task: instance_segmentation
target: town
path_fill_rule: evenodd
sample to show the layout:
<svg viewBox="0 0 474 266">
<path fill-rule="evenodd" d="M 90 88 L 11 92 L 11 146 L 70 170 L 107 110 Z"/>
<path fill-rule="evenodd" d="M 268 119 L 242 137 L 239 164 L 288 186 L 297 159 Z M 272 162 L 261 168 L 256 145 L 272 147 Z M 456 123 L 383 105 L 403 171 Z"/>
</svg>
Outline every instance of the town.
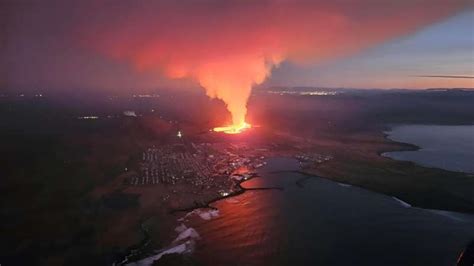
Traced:
<svg viewBox="0 0 474 266">
<path fill-rule="evenodd" d="M 234 144 L 224 143 L 189 143 L 181 142 L 159 146 L 152 146 L 143 151 L 139 168 L 136 175 L 129 179 L 129 184 L 135 186 L 164 185 L 191 185 L 199 190 L 212 189 L 218 189 L 221 195 L 226 195 L 229 188 L 234 188 L 237 182 L 249 178 L 255 174 L 255 170 L 265 164 L 265 157 L 262 149 L 252 149 L 245 143 Z"/>
</svg>

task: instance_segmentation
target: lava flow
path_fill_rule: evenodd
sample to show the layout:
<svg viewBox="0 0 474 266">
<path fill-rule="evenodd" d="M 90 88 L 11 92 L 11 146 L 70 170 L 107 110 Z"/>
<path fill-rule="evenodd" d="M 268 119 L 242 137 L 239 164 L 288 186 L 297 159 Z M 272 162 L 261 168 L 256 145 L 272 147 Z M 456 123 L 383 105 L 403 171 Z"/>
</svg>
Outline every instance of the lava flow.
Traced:
<svg viewBox="0 0 474 266">
<path fill-rule="evenodd" d="M 249 124 L 245 122 L 242 122 L 242 123 L 234 125 L 232 125 L 221 127 L 217 127 L 213 129 L 213 131 L 218 132 L 222 132 L 228 134 L 238 134 L 243 132 L 246 130 L 251 128 L 252 126 Z"/>
</svg>

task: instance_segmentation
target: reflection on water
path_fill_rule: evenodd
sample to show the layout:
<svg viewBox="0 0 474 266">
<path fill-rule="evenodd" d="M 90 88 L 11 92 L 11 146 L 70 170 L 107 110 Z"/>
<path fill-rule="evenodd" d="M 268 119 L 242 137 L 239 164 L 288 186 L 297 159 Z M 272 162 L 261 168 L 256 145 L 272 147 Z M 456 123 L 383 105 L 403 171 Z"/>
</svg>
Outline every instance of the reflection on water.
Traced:
<svg viewBox="0 0 474 266">
<path fill-rule="evenodd" d="M 280 204 L 281 199 L 276 196 L 281 191 L 267 191 L 261 195 L 255 195 L 262 193 L 259 191 L 249 191 L 237 197 L 220 201 L 215 206 L 220 210 L 220 217 L 211 221 L 198 220 L 194 226 L 203 237 L 199 243 L 199 247 L 197 251 L 197 256 L 201 258 L 205 265 L 232 265 L 248 265 L 243 262 L 253 261 L 258 262 L 258 265 L 264 265 L 265 261 L 270 261 L 278 254 L 274 253 L 279 249 L 279 245 L 285 243 L 281 229 L 286 227 L 279 222 L 283 221 L 281 214 L 277 209 Z M 262 185 L 257 178 L 256 180 L 252 180 L 256 187 L 261 187 Z M 280 231 L 278 234 L 273 233 Z"/>
<path fill-rule="evenodd" d="M 391 131 L 387 132 L 389 138 L 396 141 L 413 144 L 419 146 L 421 150 L 415 151 L 401 151 L 384 153 L 384 155 L 397 160 L 402 160 L 411 161 L 425 166 L 442 168 L 447 170 L 474 173 L 474 125 L 458 126 L 417 125 L 405 125 L 394 127 Z"/>
<path fill-rule="evenodd" d="M 210 221 L 196 220 L 193 225 L 202 237 L 195 254 L 196 258 L 207 265 L 378 265 L 453 265 L 459 252 L 469 240 L 474 239 L 474 216 L 445 212 L 441 213 L 408 207 L 389 197 L 358 188 L 343 186 L 327 180 L 316 178 L 311 178 L 304 182 L 304 186 L 296 186 L 295 181 L 304 177 L 297 173 L 273 172 L 287 167 L 292 170 L 297 163 L 294 159 L 269 159 L 268 165 L 261 170 L 261 177 L 245 182 L 244 187 L 282 186 L 284 190 L 249 191 L 236 197 L 219 201 L 214 205 L 220 209 L 220 217 Z"/>
</svg>

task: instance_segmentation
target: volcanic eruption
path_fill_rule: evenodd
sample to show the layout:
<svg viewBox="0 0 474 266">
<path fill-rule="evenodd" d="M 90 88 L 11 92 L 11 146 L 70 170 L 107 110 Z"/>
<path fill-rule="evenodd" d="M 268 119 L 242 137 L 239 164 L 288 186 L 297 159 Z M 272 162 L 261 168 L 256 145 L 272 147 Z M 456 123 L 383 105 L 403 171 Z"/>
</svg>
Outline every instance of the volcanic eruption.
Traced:
<svg viewBox="0 0 474 266">
<path fill-rule="evenodd" d="M 364 0 L 330 1 L 286 1 L 282 0 L 254 1 L 209 1 L 161 1 L 149 2 L 145 5 L 134 1 L 117 2 L 112 8 L 106 4 L 95 4 L 91 9 L 95 16 L 90 16 L 79 27 L 83 33 L 81 43 L 113 58 L 131 63 L 139 71 L 156 71 L 158 76 L 163 73 L 169 78 L 190 78 L 201 85 L 209 97 L 221 99 L 225 104 L 232 118 L 228 126 L 213 129 L 228 133 L 237 133 L 251 127 L 246 121 L 247 103 L 253 86 L 262 83 L 270 74 L 272 69 L 285 60 L 294 63 L 316 63 L 351 54 L 397 37 L 411 33 L 421 27 L 453 14 L 469 2 L 462 0 L 419 0 L 382 1 Z"/>
</svg>

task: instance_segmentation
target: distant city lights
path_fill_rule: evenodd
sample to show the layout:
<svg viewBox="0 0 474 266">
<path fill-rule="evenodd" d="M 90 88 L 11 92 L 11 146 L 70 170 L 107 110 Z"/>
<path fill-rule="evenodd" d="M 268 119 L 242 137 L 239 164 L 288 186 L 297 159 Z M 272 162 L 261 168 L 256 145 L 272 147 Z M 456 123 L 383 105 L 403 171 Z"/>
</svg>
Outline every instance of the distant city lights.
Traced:
<svg viewBox="0 0 474 266">
<path fill-rule="evenodd" d="M 297 90 L 291 91 L 286 90 L 284 91 L 268 91 L 269 94 L 289 95 L 293 95 L 310 96 L 331 96 L 339 94 L 339 92 L 335 91 L 318 91 L 320 90 L 314 91 L 295 91 Z"/>
<path fill-rule="evenodd" d="M 224 191 L 220 191 L 220 195 L 224 197 L 228 196 L 230 193 Z"/>
<path fill-rule="evenodd" d="M 131 110 L 126 110 L 128 111 L 124 111 L 123 114 L 124 116 L 133 117 L 137 117 L 137 116 L 136 112 Z"/>
<path fill-rule="evenodd" d="M 83 120 L 92 120 L 100 118 L 97 116 L 81 116 L 79 117 L 78 118 L 78 119 Z"/>
<path fill-rule="evenodd" d="M 134 94 L 133 97 L 136 98 L 157 98 L 161 96 L 158 94 Z"/>
</svg>

